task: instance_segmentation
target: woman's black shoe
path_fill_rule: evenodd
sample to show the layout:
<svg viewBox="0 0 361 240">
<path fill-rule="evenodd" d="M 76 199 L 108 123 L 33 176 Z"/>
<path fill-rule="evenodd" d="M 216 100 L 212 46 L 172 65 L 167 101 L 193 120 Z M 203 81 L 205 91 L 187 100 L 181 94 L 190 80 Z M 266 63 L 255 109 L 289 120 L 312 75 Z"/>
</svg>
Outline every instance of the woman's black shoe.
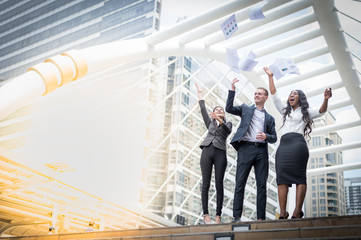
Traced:
<svg viewBox="0 0 361 240">
<path fill-rule="evenodd" d="M 292 216 L 291 218 L 293 219 L 298 218 L 303 218 L 304 214 L 302 210 L 299 216 L 299 217 Z"/>
<path fill-rule="evenodd" d="M 280 216 L 279 219 L 288 219 L 289 215 L 288 211 L 287 213 L 286 211 L 286 216 L 284 217 Z"/>
</svg>

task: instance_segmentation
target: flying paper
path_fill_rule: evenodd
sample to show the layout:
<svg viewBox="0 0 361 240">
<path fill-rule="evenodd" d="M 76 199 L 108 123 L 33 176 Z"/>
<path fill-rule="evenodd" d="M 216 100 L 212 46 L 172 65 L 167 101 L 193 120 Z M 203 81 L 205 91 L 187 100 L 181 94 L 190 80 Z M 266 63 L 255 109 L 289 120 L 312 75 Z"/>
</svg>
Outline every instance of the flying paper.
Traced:
<svg viewBox="0 0 361 240">
<path fill-rule="evenodd" d="M 249 19 L 251 20 L 264 19 L 265 17 L 262 11 L 262 8 L 269 2 L 265 1 L 262 1 L 258 3 L 252 7 L 250 11 L 250 15 Z"/>
<path fill-rule="evenodd" d="M 238 53 L 236 49 L 227 49 L 226 52 L 226 63 L 231 69 L 233 71 L 237 73 L 240 73 L 239 62 L 239 57 Z"/>
<path fill-rule="evenodd" d="M 234 14 L 230 16 L 225 22 L 220 25 L 222 29 L 224 35 L 226 39 L 229 39 L 232 35 L 234 32 L 238 30 L 237 22 L 236 21 L 235 14 Z"/>
<path fill-rule="evenodd" d="M 294 61 L 290 58 L 277 58 L 274 63 L 270 66 L 269 67 L 272 72 L 277 80 L 287 74 L 296 74 L 300 75 L 300 72 L 298 68 L 294 63 Z"/>
<path fill-rule="evenodd" d="M 254 52 L 250 51 L 249 53 L 244 55 L 240 61 L 239 64 L 239 68 L 244 71 L 252 71 L 254 67 L 258 64 L 258 61 L 255 61 L 255 59 L 257 56 Z"/>
</svg>

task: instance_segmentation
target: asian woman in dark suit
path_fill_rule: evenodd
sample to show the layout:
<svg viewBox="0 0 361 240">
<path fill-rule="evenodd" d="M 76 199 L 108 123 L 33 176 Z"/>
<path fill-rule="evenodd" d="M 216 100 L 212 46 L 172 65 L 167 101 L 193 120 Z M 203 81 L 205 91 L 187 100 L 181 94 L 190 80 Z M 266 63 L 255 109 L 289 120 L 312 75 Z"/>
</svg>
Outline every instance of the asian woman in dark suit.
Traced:
<svg viewBox="0 0 361 240">
<path fill-rule="evenodd" d="M 202 90 L 196 82 L 200 108 L 205 125 L 208 130 L 207 135 L 199 147 L 203 150 L 202 151 L 200 162 L 202 177 L 202 182 L 203 182 L 201 195 L 202 201 L 204 223 L 208 224 L 212 222 L 208 209 L 208 197 L 212 173 L 213 164 L 215 169 L 215 179 L 217 198 L 217 204 L 215 222 L 217 223 L 221 223 L 221 217 L 224 194 L 224 188 L 223 183 L 225 172 L 227 165 L 226 144 L 226 140 L 232 130 L 232 123 L 225 120 L 225 112 L 223 108 L 219 106 L 216 106 L 211 113 L 208 113 L 205 106 L 205 102 L 203 99 Z"/>
</svg>

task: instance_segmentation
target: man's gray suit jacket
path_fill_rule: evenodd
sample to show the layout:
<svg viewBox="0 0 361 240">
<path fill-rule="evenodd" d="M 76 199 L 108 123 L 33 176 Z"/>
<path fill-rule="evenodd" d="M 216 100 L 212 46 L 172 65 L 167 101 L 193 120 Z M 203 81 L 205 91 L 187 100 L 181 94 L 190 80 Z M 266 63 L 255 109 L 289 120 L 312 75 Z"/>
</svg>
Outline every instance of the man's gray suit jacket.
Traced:
<svg viewBox="0 0 361 240">
<path fill-rule="evenodd" d="M 245 104 L 238 106 L 233 106 L 234 103 L 235 91 L 229 90 L 229 92 L 226 104 L 226 112 L 241 117 L 241 122 L 232 140 L 231 139 L 231 144 L 237 151 L 240 144 L 240 141 L 247 131 L 251 122 L 255 108 L 255 104 L 250 106 Z M 273 117 L 265 111 L 264 133 L 267 135 L 266 143 L 274 143 L 277 141 L 277 137 L 275 127 L 275 121 Z"/>
</svg>

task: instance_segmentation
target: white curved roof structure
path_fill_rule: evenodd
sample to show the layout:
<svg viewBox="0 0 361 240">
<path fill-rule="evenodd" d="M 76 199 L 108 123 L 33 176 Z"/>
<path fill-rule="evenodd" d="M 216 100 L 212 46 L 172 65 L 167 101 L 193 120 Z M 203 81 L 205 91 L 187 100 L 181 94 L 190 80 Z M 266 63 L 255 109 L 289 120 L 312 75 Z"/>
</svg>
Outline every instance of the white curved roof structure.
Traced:
<svg viewBox="0 0 361 240">
<path fill-rule="evenodd" d="M 262 20 L 252 21 L 248 19 L 248 12 L 254 1 L 231 1 L 195 17 L 188 19 L 169 28 L 155 33 L 143 39 L 121 41 L 63 54 L 47 60 L 38 66 L 34 67 L 8 84 L 1 88 L 1 119 L 5 117 L 23 103 L 45 94 L 70 81 L 104 70 L 120 63 L 163 56 L 201 56 L 220 61 L 225 63 L 226 48 L 240 49 L 287 32 L 298 30 L 298 34 L 278 41 L 270 45 L 259 47 L 253 50 L 260 58 L 278 51 L 323 36 L 326 44 L 292 56 L 296 63 L 306 61 L 325 54 L 331 54 L 334 62 L 312 72 L 303 74 L 299 77 L 281 81 L 276 85 L 281 87 L 297 81 L 303 81 L 315 76 L 332 71 L 337 69 L 342 80 L 332 85 L 336 89 L 344 87 L 351 99 L 345 99 L 330 107 L 331 110 L 335 108 L 349 105 L 361 101 L 360 81 L 351 54 L 348 49 L 334 5 L 334 1 L 288 1 L 276 0 L 266 5 L 264 9 L 266 18 Z M 235 11 L 239 29 L 230 41 L 224 42 L 224 37 L 218 26 Z M 314 11 L 278 24 L 277 20 L 312 6 Z M 305 31 L 301 29 L 314 23 L 320 26 Z M 311 89 L 312 95 L 322 93 L 321 89 Z M 361 106 L 354 104 L 356 110 L 361 116 Z M 24 90 L 16 86 L 27 84 L 28 88 Z M 273 27 L 263 28 L 271 23 Z M 242 37 L 235 37 L 242 34 Z"/>
<path fill-rule="evenodd" d="M 261 67 L 266 65 L 270 65 L 276 57 L 292 57 L 295 63 L 300 66 L 301 72 L 299 76 L 288 76 L 276 82 L 276 86 L 282 92 L 288 92 L 296 86 L 301 86 L 313 103 L 318 104 L 325 88 L 330 87 L 334 90 L 334 95 L 329 104 L 329 111 L 338 113 L 343 109 L 350 109 L 358 114 L 357 119 L 351 119 L 347 122 L 338 123 L 325 127 L 315 129 L 313 133 L 323 133 L 355 128 L 359 129 L 361 125 L 361 100 L 360 77 L 360 44 L 359 39 L 341 27 L 340 16 L 348 18 L 360 28 L 359 21 L 337 10 L 333 0 L 319 0 L 315 1 L 307 0 L 297 1 L 277 0 L 271 1 L 263 8 L 265 19 L 253 21 L 249 19 L 249 10 L 257 2 L 252 0 L 236 1 L 226 1 L 222 5 L 185 20 L 168 28 L 152 34 L 142 39 L 125 40 L 78 50 L 69 51 L 49 59 L 31 68 L 25 73 L 6 84 L 0 88 L 0 124 L 4 126 L 17 119 L 12 114 L 31 102 L 40 102 L 53 91 L 57 91 L 65 85 L 70 89 L 76 80 L 83 78 L 89 78 L 121 64 L 144 59 L 173 56 L 186 56 L 203 57 L 220 62 L 225 64 L 227 48 L 236 49 L 240 52 L 252 51 L 257 54 L 257 59 L 261 63 L 251 72 L 242 72 L 252 86 L 266 85 L 266 79 Z M 219 26 L 234 12 L 240 29 L 226 42 Z M 311 154 L 357 149 L 361 149 L 361 138 L 355 141 L 343 143 L 339 145 L 311 150 Z M 361 161 L 333 167 L 331 171 L 338 171 L 361 168 Z M 346 39 L 350 37 L 358 43 L 357 47 L 359 52 L 352 51 Z M 152 221 L 147 218 L 141 222 L 153 226 L 160 226 L 168 223 L 159 221 Z M 4 184 L 13 185 L 7 179 L 16 175 L 10 175 L 1 179 Z M 329 171 L 326 169 L 309 170 L 309 174 Z M 275 115 L 277 114 L 272 104 L 268 103 L 267 107 Z M 18 178 L 24 177 L 22 172 Z M 1 138 L 7 138 L 5 133 Z M 324 80 L 328 77 L 333 79 Z"/>
</svg>

